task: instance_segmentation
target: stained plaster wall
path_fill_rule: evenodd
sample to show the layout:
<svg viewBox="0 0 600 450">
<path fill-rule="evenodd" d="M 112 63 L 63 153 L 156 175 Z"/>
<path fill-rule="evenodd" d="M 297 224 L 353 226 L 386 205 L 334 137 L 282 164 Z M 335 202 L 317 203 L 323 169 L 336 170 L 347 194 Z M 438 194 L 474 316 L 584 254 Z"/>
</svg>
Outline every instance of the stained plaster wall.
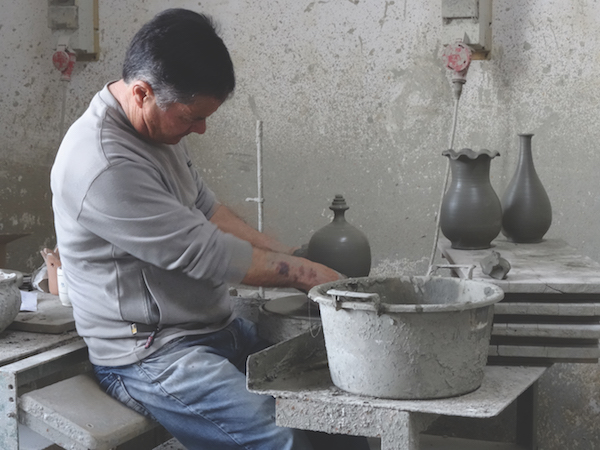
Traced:
<svg viewBox="0 0 600 450">
<path fill-rule="evenodd" d="M 329 203 L 336 192 L 344 194 L 351 207 L 346 218 L 369 235 L 376 273 L 424 272 L 428 263 L 446 160 L 440 155 L 449 142 L 453 104 L 448 76 L 439 59 L 443 48 L 440 1 L 295 0 L 209 0 L 205 1 L 107 0 L 100 1 L 100 60 L 77 64 L 71 83 L 61 82 L 50 60 L 56 44 L 46 24 L 47 2 L 38 0 L 2 1 L 0 17 L 0 233 L 28 232 L 32 235 L 9 244 L 8 263 L 12 269 L 31 270 L 42 262 L 37 250 L 54 244 L 48 182 L 49 170 L 60 139 L 61 129 L 82 113 L 93 94 L 109 80 L 118 78 L 126 44 L 140 25 L 165 6 L 181 6 L 209 13 L 217 19 L 236 66 L 238 81 L 237 93 L 210 119 L 207 134 L 189 139 L 197 164 L 219 197 L 249 222 L 256 224 L 256 205 L 243 200 L 256 195 L 255 120 L 264 120 L 265 230 L 291 245 L 307 242 L 313 232 L 330 221 Z M 554 218 L 548 237 L 562 237 L 583 254 L 600 261 L 600 236 L 595 225 L 600 218 L 598 166 L 600 71 L 600 3 L 580 0 L 493 1 L 493 48 L 490 60 L 473 62 L 461 101 L 455 147 L 491 148 L 502 154 L 492 162 L 491 181 L 500 195 L 514 172 L 518 150 L 517 132 L 534 132 L 535 162 L 553 204 Z M 540 430 L 542 448 L 600 448 L 598 366 L 557 365 L 542 384 Z"/>
</svg>

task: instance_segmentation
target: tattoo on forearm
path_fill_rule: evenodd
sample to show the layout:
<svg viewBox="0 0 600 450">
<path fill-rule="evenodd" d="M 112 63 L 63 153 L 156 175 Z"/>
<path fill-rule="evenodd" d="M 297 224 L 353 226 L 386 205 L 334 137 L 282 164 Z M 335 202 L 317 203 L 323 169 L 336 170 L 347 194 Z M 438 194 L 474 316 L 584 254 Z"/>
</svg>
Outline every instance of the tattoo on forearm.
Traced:
<svg viewBox="0 0 600 450">
<path fill-rule="evenodd" d="M 277 270 L 279 275 L 288 276 L 289 274 L 290 267 L 288 263 L 281 261 L 283 262 L 279 262 L 277 266 Z"/>
</svg>

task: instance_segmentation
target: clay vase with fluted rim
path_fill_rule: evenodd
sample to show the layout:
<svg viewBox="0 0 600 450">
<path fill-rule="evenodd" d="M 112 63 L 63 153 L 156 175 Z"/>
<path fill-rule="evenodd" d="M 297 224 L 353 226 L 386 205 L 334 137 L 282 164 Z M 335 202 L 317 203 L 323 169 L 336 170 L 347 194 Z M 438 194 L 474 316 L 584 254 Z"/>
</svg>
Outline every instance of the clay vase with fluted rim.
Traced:
<svg viewBox="0 0 600 450">
<path fill-rule="evenodd" d="M 497 237 L 501 230 L 502 220 L 502 209 L 500 201 L 490 182 L 490 164 L 492 159 L 499 156 L 499 152 L 485 149 L 478 151 L 466 148 L 457 151 L 453 150 L 446 150 L 441 154 L 449 158 L 452 175 L 451 183 L 443 198 L 440 214 L 440 228 L 443 234 L 451 243 L 452 248 L 469 250 L 489 248 L 493 240 Z"/>
<path fill-rule="evenodd" d="M 20 311 L 21 303 L 21 296 L 17 284 L 17 274 L 13 273 L 7 273 L 0 270 L 0 332 L 3 332 L 14 320 Z"/>
</svg>

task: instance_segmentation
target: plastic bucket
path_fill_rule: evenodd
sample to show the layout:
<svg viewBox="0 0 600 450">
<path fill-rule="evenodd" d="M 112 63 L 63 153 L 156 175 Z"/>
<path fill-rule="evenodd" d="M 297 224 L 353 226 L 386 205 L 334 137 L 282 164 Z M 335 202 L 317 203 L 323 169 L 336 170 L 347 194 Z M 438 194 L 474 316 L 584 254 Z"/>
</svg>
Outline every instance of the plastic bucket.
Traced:
<svg viewBox="0 0 600 450">
<path fill-rule="evenodd" d="M 487 359 L 493 316 L 493 305 L 504 297 L 503 291 L 493 284 L 453 278 L 433 277 L 410 277 L 384 278 L 367 277 L 343 280 L 314 287 L 307 295 L 319 304 L 330 372 L 333 383 L 339 388 L 352 393 L 392 399 L 424 399 L 450 397 L 467 393 L 477 389 L 481 384 Z"/>
</svg>

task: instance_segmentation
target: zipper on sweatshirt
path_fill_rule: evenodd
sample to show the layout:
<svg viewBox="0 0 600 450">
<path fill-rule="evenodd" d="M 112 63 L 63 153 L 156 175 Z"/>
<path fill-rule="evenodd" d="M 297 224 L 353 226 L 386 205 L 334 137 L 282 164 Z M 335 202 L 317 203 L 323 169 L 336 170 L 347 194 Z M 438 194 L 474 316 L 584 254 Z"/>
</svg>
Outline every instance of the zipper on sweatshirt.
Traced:
<svg viewBox="0 0 600 450">
<path fill-rule="evenodd" d="M 156 336 L 158 332 L 159 332 L 161 328 L 159 324 L 151 333 L 148 337 L 144 348 L 146 349 L 150 348 L 153 344 Z"/>
<path fill-rule="evenodd" d="M 161 329 L 161 325 L 157 325 L 151 332 L 146 341 L 145 348 L 146 349 L 150 348 L 153 344 L 156 336 Z M 139 328 L 138 323 L 130 323 L 130 327 L 132 335 L 137 335 L 138 331 L 147 331 L 151 331 L 143 328 L 148 328 L 148 325 L 142 324 L 141 330 Z"/>
</svg>

